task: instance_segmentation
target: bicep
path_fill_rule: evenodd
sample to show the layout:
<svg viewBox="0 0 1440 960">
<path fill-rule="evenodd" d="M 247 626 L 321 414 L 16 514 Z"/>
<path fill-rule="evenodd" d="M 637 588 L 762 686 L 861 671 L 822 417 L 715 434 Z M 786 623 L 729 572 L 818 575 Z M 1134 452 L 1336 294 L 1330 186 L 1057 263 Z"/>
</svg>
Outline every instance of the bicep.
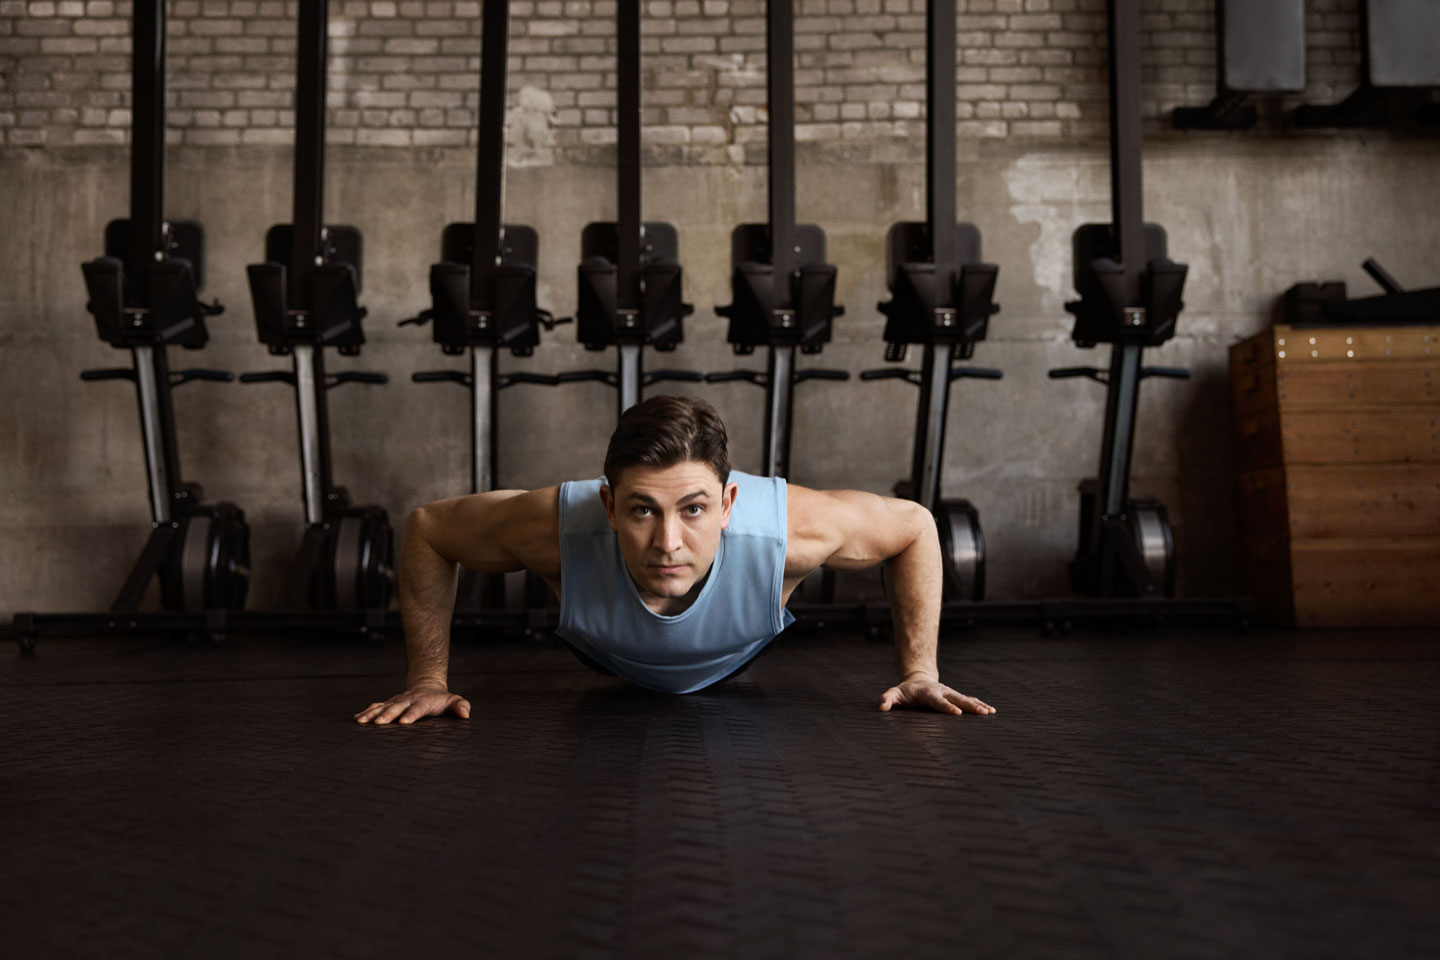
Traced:
<svg viewBox="0 0 1440 960">
<path fill-rule="evenodd" d="M 821 566 L 836 570 L 860 570 L 879 564 L 901 553 L 920 537 L 934 534 L 934 522 L 928 511 L 911 501 L 885 497 L 861 491 L 817 491 L 791 486 L 789 532 L 793 549 L 787 551 L 787 571 L 798 573 Z"/>
<path fill-rule="evenodd" d="M 558 488 L 552 487 L 534 491 L 514 490 L 494 491 L 437 501 L 416 510 L 407 524 L 406 536 L 411 534 L 410 524 L 415 524 L 415 532 L 443 557 L 479 572 L 506 572 L 528 568 L 544 574 L 552 556 L 558 570 Z"/>
</svg>

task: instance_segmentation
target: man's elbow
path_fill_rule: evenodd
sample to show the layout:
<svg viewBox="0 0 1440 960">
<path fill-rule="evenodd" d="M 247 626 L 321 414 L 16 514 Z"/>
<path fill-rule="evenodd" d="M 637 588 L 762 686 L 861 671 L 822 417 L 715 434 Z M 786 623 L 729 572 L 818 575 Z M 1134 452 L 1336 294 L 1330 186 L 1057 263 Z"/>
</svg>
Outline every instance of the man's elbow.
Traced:
<svg viewBox="0 0 1440 960">
<path fill-rule="evenodd" d="M 916 501 L 903 501 L 907 508 L 906 516 L 908 529 L 912 531 L 912 541 L 916 539 L 927 540 L 933 538 L 938 540 L 938 531 L 937 522 L 932 512 Z"/>
<path fill-rule="evenodd" d="M 402 550 L 405 543 L 420 544 L 429 544 L 433 542 L 432 533 L 435 528 L 436 518 L 433 504 L 426 504 L 415 508 L 408 514 L 404 525 L 402 537 Z"/>
<path fill-rule="evenodd" d="M 892 528 L 898 535 L 895 539 L 889 559 L 905 554 L 918 546 L 924 551 L 938 548 L 939 539 L 937 523 L 932 513 L 918 502 L 902 499 L 891 500 L 892 516 Z"/>
</svg>

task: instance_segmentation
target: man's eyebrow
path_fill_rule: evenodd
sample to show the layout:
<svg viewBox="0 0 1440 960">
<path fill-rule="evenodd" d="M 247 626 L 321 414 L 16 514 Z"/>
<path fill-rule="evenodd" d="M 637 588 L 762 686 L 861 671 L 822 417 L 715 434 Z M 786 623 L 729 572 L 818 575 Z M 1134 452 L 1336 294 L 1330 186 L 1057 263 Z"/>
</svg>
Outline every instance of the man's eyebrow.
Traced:
<svg viewBox="0 0 1440 960">
<path fill-rule="evenodd" d="M 650 505 L 658 505 L 658 502 L 648 495 L 637 491 L 629 494 L 627 499 L 633 502 L 638 502 Z M 702 489 L 689 494 L 677 502 L 677 505 L 683 505 L 694 499 L 701 498 L 709 498 L 710 495 L 708 491 Z"/>
</svg>

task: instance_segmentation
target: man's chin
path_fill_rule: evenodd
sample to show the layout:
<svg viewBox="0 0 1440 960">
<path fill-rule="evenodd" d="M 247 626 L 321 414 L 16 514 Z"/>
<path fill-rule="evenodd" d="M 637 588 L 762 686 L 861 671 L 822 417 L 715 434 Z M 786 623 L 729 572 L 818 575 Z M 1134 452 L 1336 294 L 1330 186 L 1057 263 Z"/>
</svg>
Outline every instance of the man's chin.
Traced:
<svg viewBox="0 0 1440 960">
<path fill-rule="evenodd" d="M 670 597 L 683 597 L 694 587 L 694 579 L 687 575 L 651 575 L 648 579 L 647 587 L 649 592 L 657 596 Z"/>
</svg>

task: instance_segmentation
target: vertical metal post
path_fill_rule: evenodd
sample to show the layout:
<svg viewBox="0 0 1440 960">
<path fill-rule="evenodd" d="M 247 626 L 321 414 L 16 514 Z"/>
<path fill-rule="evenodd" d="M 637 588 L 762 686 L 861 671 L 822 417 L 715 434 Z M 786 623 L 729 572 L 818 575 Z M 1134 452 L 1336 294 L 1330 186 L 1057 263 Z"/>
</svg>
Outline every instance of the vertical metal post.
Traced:
<svg viewBox="0 0 1440 960">
<path fill-rule="evenodd" d="M 788 477 L 788 466 L 790 450 L 793 404 L 795 344 L 772 345 L 768 351 L 766 391 L 767 395 L 767 415 L 764 437 L 765 460 L 764 475 L 772 477 Z"/>
<path fill-rule="evenodd" d="M 771 0 L 767 4 L 767 70 L 769 215 L 775 300 L 778 307 L 794 308 L 792 279 L 796 269 L 795 240 L 796 213 L 795 193 L 794 24 L 793 0 Z"/>
<path fill-rule="evenodd" d="M 295 107 L 295 137 L 291 259 L 288 276 L 290 307 L 297 309 L 310 309 L 310 274 L 324 256 L 323 229 L 324 156 L 325 136 L 328 0 L 306 0 L 300 4 L 297 46 L 297 77 Z"/>
<path fill-rule="evenodd" d="M 1112 348 L 1102 450 L 1105 456 L 1100 466 L 1100 493 L 1102 501 L 1099 505 L 1104 514 L 1113 516 L 1122 513 L 1127 495 L 1138 396 L 1140 363 L 1142 346 L 1117 342 Z"/>
<path fill-rule="evenodd" d="M 1140 0 L 1109 0 L 1109 82 L 1112 219 L 1119 262 L 1125 267 L 1130 306 L 1140 306 L 1140 278 L 1145 268 L 1140 91 Z"/>
<path fill-rule="evenodd" d="M 328 444 L 322 442 L 322 438 L 328 436 L 328 425 L 323 358 L 323 347 L 299 342 L 292 347 L 296 387 L 298 427 L 302 458 L 302 481 L 307 523 L 311 525 L 321 524 L 326 520 L 325 499 L 331 485 Z"/>
<path fill-rule="evenodd" d="M 942 467 L 952 354 L 952 346 L 947 343 L 926 343 L 921 384 L 921 398 L 918 408 L 915 446 L 912 463 L 913 497 L 928 510 L 934 511 L 940 495 L 939 479 Z"/>
<path fill-rule="evenodd" d="M 636 311 L 640 304 L 640 275 L 642 243 L 641 196 L 641 28 L 639 0 L 618 0 L 616 9 L 617 25 L 617 181 L 618 195 L 617 226 L 618 241 L 617 260 L 617 305 L 620 310 Z"/>
<path fill-rule="evenodd" d="M 474 253 L 471 275 L 470 299 L 473 309 L 488 310 L 494 307 L 489 302 L 489 279 L 502 254 L 505 129 L 508 63 L 509 0 L 485 0 L 483 11 L 477 184 Z"/>
<path fill-rule="evenodd" d="M 178 458 L 174 441 L 173 414 L 169 401 L 168 367 L 165 348 L 146 345 L 132 347 L 142 430 L 142 435 L 154 523 L 158 524 L 172 522 L 173 491 L 178 481 Z"/>
<path fill-rule="evenodd" d="M 1142 277 L 1147 265 L 1144 231 L 1140 90 L 1141 54 L 1139 0 L 1108 0 L 1110 155 L 1113 230 L 1115 237 L 1115 253 L 1125 270 L 1127 306 L 1142 307 Z M 1107 596 L 1114 594 L 1118 546 L 1110 545 L 1104 529 L 1105 518 L 1121 516 L 1127 499 L 1138 392 L 1142 346 L 1121 339 L 1112 344 L 1098 490 L 1089 542 L 1099 550 L 1098 595 Z"/>
<path fill-rule="evenodd" d="M 1139 0 L 1109 0 L 1109 68 L 1112 222 L 1118 258 L 1125 269 L 1129 306 L 1141 307 L 1141 278 L 1146 266 L 1141 163 L 1142 157 L 1140 101 L 1140 23 Z M 1113 345 L 1100 470 L 1099 511 L 1104 515 L 1117 515 L 1123 510 L 1128 481 L 1138 389 L 1141 347 L 1120 342 Z"/>
<path fill-rule="evenodd" d="M 472 493 L 482 493 L 496 489 L 497 433 L 498 354 L 494 345 L 471 346 L 472 408 Z"/>
<path fill-rule="evenodd" d="M 127 306 L 148 306 L 148 275 L 156 254 L 163 252 L 165 100 L 165 0 L 136 0 L 133 8 L 132 37 L 132 145 L 130 185 L 129 258 L 125 264 Z"/>
<path fill-rule="evenodd" d="M 1118 342 L 1112 346 L 1102 451 L 1101 471 L 1096 509 L 1092 517 L 1091 542 L 1100 549 L 1097 588 L 1098 596 L 1114 596 L 1118 559 L 1116 551 L 1124 546 L 1111 543 L 1103 527 L 1106 519 L 1123 515 L 1127 498 L 1139 384 L 1140 359 L 1143 348 L 1137 344 Z"/>
<path fill-rule="evenodd" d="M 642 366 L 642 344 L 621 342 L 618 346 L 619 363 L 618 374 L 618 389 L 619 415 L 623 415 L 629 408 L 637 404 L 641 399 L 643 371 Z"/>
<path fill-rule="evenodd" d="M 956 131 L 956 0 L 929 0 L 927 7 L 927 109 L 926 132 L 927 154 L 927 217 L 932 246 L 932 261 L 935 265 L 936 307 L 954 307 L 954 271 L 956 259 L 956 200 L 955 177 Z"/>
</svg>

